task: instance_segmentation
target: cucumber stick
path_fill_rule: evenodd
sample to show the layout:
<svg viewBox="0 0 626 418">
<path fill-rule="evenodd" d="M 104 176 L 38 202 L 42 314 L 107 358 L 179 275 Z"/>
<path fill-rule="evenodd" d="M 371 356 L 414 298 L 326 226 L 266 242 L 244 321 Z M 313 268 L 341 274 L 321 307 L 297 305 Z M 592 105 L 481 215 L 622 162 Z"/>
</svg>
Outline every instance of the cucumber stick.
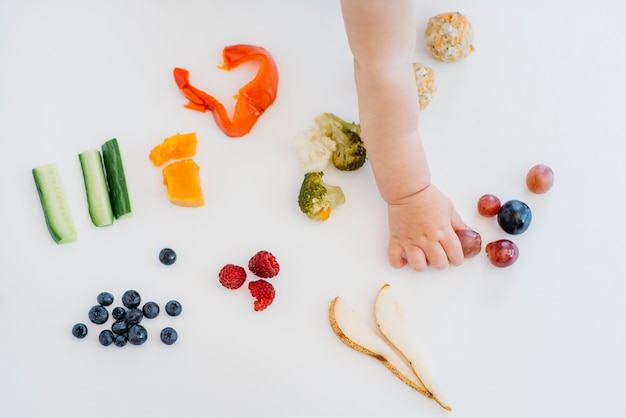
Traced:
<svg viewBox="0 0 626 418">
<path fill-rule="evenodd" d="M 114 217 L 117 219 L 129 216 L 132 212 L 123 164 L 117 140 L 118 139 L 114 138 L 102 144 L 102 153 L 108 186 L 110 194 L 110 199 Z"/>
<path fill-rule="evenodd" d="M 87 198 L 89 213 L 93 224 L 98 227 L 111 225 L 114 221 L 113 213 L 109 191 L 101 155 L 100 151 L 96 149 L 92 149 L 83 152 L 78 155 L 82 170 Z"/>
<path fill-rule="evenodd" d="M 77 237 L 76 230 L 74 225 L 58 170 L 56 164 L 50 164 L 35 168 L 32 171 L 34 179 L 40 199 L 48 229 L 55 242 L 59 244 L 76 241 Z"/>
</svg>

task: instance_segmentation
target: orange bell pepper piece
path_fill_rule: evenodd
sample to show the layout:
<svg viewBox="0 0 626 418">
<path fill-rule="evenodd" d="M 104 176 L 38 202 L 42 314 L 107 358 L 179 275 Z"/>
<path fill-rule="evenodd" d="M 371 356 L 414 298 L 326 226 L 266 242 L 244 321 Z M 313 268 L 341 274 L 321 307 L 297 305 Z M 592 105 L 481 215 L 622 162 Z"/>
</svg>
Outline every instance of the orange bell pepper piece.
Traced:
<svg viewBox="0 0 626 418">
<path fill-rule="evenodd" d="M 189 83 L 189 72 L 181 68 L 174 68 L 174 79 L 179 88 L 188 101 L 185 107 L 202 112 L 211 111 L 218 126 L 228 137 L 240 137 L 250 132 L 257 120 L 276 99 L 278 83 L 278 71 L 274 60 L 267 50 L 258 46 L 239 44 L 225 47 L 223 51 L 223 62 L 220 68 L 228 71 L 245 62 L 256 60 L 262 61 L 255 77 L 238 91 L 233 118 L 230 119 L 222 103 L 212 96 L 201 90 L 196 88 Z"/>
</svg>

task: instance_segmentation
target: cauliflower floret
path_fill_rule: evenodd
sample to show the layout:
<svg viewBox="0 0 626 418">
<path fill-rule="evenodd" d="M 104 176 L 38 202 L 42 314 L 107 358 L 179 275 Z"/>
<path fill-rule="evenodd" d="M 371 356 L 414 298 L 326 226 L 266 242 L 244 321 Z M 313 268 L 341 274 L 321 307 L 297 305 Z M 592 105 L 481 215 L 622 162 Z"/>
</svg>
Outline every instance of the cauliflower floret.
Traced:
<svg viewBox="0 0 626 418">
<path fill-rule="evenodd" d="M 297 152 L 302 166 L 306 172 L 321 172 L 326 168 L 336 148 L 336 143 L 330 137 L 323 135 L 320 129 L 313 127 L 298 134 L 294 139 L 294 146 Z"/>
</svg>

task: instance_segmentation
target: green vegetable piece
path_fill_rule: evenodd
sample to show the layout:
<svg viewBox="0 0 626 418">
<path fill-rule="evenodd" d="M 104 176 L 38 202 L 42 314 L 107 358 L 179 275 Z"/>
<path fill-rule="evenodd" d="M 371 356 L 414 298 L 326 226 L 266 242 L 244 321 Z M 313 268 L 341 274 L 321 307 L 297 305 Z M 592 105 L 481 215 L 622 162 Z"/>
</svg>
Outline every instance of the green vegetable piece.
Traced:
<svg viewBox="0 0 626 418">
<path fill-rule="evenodd" d="M 324 172 L 310 172 L 305 174 L 300 190 L 298 198 L 298 203 L 301 210 L 306 216 L 313 220 L 321 222 L 327 220 L 334 209 L 345 202 L 345 197 L 342 189 L 338 186 L 329 185 L 322 180 Z"/>
<path fill-rule="evenodd" d="M 338 169 L 344 171 L 353 171 L 362 167 L 367 159 L 367 155 L 365 147 L 361 137 L 361 133 L 360 124 L 347 122 L 332 113 L 324 113 L 319 115 L 314 120 L 324 135 L 331 138 L 336 143 L 336 147 L 331 158 L 334 166 Z"/>
<path fill-rule="evenodd" d="M 102 145 L 102 153 L 108 186 L 110 193 L 110 198 L 115 219 L 123 218 L 132 214 L 132 210 L 127 185 L 122 159 L 117 139 L 113 138 Z"/>
<path fill-rule="evenodd" d="M 100 151 L 96 149 L 92 149 L 83 152 L 79 154 L 79 159 L 83 175 L 88 205 L 89 213 L 93 224 L 98 227 L 111 225 L 114 221 L 113 213 L 107 181 Z"/>
<path fill-rule="evenodd" d="M 49 164 L 40 167 L 34 168 L 32 172 L 43 210 L 46 223 L 49 231 L 54 241 L 58 244 L 66 243 L 76 241 L 77 237 L 75 228 L 66 198 L 58 169 L 55 164 Z"/>
</svg>

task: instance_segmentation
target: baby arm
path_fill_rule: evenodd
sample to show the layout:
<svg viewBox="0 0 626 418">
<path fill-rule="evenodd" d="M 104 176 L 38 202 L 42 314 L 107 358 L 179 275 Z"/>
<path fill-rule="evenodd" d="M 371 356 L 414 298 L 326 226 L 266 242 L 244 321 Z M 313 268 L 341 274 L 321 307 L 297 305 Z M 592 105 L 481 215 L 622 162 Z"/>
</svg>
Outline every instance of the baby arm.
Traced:
<svg viewBox="0 0 626 418">
<path fill-rule="evenodd" d="M 454 231 L 466 227 L 449 199 L 432 184 L 427 160 L 422 144 L 418 127 L 419 103 L 412 64 L 416 35 L 413 17 L 412 0 L 341 0 L 342 9 L 347 36 L 354 59 L 354 73 L 358 99 L 359 116 L 363 138 L 380 194 L 387 204 L 390 235 L 388 250 L 389 260 L 392 266 L 400 267 L 408 263 L 414 270 L 423 271 L 430 265 L 441 270 L 450 264 L 459 265 L 463 260 L 462 248 Z"/>
</svg>

